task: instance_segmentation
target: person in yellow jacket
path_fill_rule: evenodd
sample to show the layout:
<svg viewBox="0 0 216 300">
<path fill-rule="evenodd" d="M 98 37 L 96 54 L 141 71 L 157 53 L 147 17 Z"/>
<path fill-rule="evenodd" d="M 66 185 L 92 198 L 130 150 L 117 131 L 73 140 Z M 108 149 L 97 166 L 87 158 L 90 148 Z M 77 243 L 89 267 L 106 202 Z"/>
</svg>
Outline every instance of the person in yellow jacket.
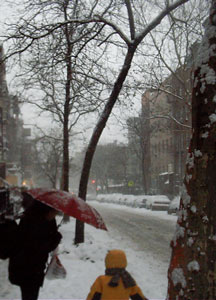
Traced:
<svg viewBox="0 0 216 300">
<path fill-rule="evenodd" d="M 115 249 L 109 251 L 106 256 L 105 261 L 106 270 L 105 271 L 105 275 L 98 276 L 93 284 L 89 293 L 86 300 L 126 300 L 130 299 L 135 300 L 148 300 L 143 294 L 141 290 L 132 277 L 125 269 L 127 265 L 127 260 L 125 252 L 121 250 Z"/>
</svg>

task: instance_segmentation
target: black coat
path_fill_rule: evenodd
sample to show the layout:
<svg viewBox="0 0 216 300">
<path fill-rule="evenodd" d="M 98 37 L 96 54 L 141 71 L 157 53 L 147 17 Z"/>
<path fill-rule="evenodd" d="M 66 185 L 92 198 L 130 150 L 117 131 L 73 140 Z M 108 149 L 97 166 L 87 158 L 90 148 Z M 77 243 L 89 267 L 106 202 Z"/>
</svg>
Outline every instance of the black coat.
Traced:
<svg viewBox="0 0 216 300">
<path fill-rule="evenodd" d="M 43 283 L 45 270 L 49 252 L 50 252 L 56 248 L 60 241 L 62 236 L 57 230 L 57 227 L 55 219 L 50 221 L 40 218 L 35 218 L 24 216 L 21 220 L 18 228 L 18 232 L 16 241 L 16 245 L 12 254 L 9 260 L 9 279 L 12 284 L 15 284 L 20 286 L 25 285 L 37 285 L 42 286 Z"/>
</svg>

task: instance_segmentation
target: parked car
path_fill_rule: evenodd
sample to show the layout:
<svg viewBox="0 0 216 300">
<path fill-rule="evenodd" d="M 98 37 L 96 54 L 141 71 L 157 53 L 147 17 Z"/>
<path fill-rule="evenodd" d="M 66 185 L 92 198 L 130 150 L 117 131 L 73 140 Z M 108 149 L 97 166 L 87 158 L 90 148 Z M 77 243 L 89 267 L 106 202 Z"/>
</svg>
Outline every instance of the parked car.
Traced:
<svg viewBox="0 0 216 300">
<path fill-rule="evenodd" d="M 169 213 L 167 214 L 174 214 L 178 213 L 180 204 L 180 196 L 175 197 L 173 200 L 172 200 L 170 204 L 167 212 Z"/>
<path fill-rule="evenodd" d="M 146 203 L 146 208 L 148 209 L 162 211 L 167 211 L 169 207 L 170 203 L 170 201 L 168 197 L 164 195 L 159 195 L 155 196 L 148 196 Z"/>
</svg>

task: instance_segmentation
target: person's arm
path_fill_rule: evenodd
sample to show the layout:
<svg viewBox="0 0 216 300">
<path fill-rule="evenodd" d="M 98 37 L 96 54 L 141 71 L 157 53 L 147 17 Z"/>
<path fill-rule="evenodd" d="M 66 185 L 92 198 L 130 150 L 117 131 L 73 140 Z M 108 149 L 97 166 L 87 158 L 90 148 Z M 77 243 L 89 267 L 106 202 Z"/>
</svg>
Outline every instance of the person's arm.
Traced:
<svg viewBox="0 0 216 300">
<path fill-rule="evenodd" d="M 57 231 L 58 232 L 56 232 L 49 237 L 48 239 L 43 241 L 44 242 L 40 244 L 40 247 L 41 251 L 51 252 L 52 251 L 55 249 L 56 249 L 60 242 L 62 238 L 62 237 L 61 233 Z"/>
<path fill-rule="evenodd" d="M 131 291 L 130 298 L 133 300 L 148 300 L 143 294 L 140 288 L 139 289 L 139 285 L 138 287 L 137 285 L 133 287 Z"/>
<path fill-rule="evenodd" d="M 39 251 L 49 252 L 53 251 L 57 247 L 60 242 L 62 238 L 62 236 L 60 232 L 58 232 L 56 222 L 54 218 L 52 221 L 48 221 L 44 222 L 45 223 L 41 225 L 41 232 L 38 232 L 39 236 L 38 235 L 39 247 Z"/>
<path fill-rule="evenodd" d="M 28 219 L 26 223 L 25 220 L 21 223 L 22 241 L 23 248 L 29 248 L 30 251 L 44 252 L 48 253 L 52 251 L 57 247 L 61 240 L 62 236 L 57 230 L 57 227 L 55 222 L 29 222 L 29 220 Z"/>
<path fill-rule="evenodd" d="M 91 288 L 86 300 L 99 300 L 101 299 L 102 291 L 102 286 L 101 281 L 99 276 L 95 281 L 91 287 Z"/>
</svg>

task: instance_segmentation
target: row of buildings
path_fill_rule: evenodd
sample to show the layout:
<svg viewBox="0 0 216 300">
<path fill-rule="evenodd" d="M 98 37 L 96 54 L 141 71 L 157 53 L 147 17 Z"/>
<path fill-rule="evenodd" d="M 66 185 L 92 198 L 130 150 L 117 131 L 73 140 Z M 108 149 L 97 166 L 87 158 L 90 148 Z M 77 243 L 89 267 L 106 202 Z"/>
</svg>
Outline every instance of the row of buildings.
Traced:
<svg viewBox="0 0 216 300">
<path fill-rule="evenodd" d="M 31 186 L 32 182 L 32 173 L 31 149 L 32 145 L 31 138 L 31 132 L 30 128 L 26 128 L 22 119 L 21 116 L 20 106 L 18 97 L 10 94 L 8 88 L 6 78 L 6 67 L 3 58 L 4 54 L 3 49 L 3 45 L 0 44 L 0 178 L 5 179 L 11 184 L 20 186 L 27 184 Z"/>
</svg>

